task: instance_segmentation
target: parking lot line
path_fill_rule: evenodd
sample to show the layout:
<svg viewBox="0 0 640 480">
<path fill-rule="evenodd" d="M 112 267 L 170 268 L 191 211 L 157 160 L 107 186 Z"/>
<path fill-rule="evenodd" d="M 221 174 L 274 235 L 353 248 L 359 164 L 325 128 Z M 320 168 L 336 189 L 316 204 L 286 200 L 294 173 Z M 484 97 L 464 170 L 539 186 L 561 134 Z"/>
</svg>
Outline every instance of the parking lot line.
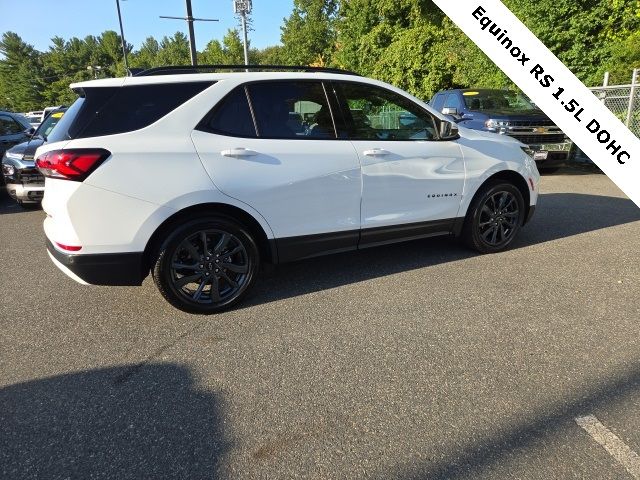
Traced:
<svg viewBox="0 0 640 480">
<path fill-rule="evenodd" d="M 640 480 L 640 456 L 632 450 L 619 438 L 609 430 L 593 415 L 588 415 L 575 418 L 576 423 L 582 428 L 613 457 L 624 466 L 627 471 L 635 478 Z"/>
</svg>

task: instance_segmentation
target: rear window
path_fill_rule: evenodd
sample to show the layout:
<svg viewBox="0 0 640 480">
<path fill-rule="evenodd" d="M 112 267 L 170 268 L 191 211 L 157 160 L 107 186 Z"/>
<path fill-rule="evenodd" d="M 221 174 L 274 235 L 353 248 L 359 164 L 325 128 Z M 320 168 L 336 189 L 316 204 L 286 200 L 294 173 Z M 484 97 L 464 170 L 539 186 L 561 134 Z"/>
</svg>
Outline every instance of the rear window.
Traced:
<svg viewBox="0 0 640 480">
<path fill-rule="evenodd" d="M 49 141 L 56 141 L 68 139 L 118 134 L 138 130 L 149 126 L 213 84 L 213 82 L 191 82 L 182 83 L 143 85 L 120 87 L 100 87 L 88 88 L 81 92 L 81 96 L 69 109 L 49 137 Z"/>
</svg>

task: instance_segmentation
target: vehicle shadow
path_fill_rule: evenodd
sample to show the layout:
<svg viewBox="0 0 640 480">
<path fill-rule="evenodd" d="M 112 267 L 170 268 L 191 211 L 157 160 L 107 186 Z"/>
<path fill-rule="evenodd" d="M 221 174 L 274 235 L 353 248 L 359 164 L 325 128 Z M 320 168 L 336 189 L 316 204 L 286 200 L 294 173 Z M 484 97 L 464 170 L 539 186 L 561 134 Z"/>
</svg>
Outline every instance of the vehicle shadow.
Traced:
<svg viewBox="0 0 640 480">
<path fill-rule="evenodd" d="M 393 478 L 403 478 L 407 480 L 452 480 L 464 478 L 476 478 L 484 471 L 504 458 L 511 460 L 518 454 L 523 454 L 523 449 L 533 445 L 539 445 L 541 440 L 564 429 L 573 428 L 578 432 L 579 428 L 575 423 L 576 417 L 592 414 L 600 409 L 610 408 L 640 393 L 640 365 L 635 365 L 613 378 L 603 381 L 586 392 L 576 392 L 571 398 L 551 404 L 528 421 L 524 421 L 495 436 L 483 439 L 472 440 L 466 445 L 458 446 L 441 460 L 429 464 L 414 467 L 410 473 L 401 475 L 393 475 Z M 595 471 L 593 479 L 598 477 Z"/>
<path fill-rule="evenodd" d="M 41 210 L 40 204 L 30 204 L 24 207 L 18 205 L 16 201 L 11 198 L 6 191 L 4 186 L 0 185 L 0 215 L 8 214 L 23 213 L 31 211 Z"/>
<path fill-rule="evenodd" d="M 223 436 L 219 396 L 195 388 L 193 376 L 186 367 L 167 363 L 146 364 L 84 371 L 21 383 L 0 389 L 0 478 L 13 479 L 64 478 L 218 478 L 216 471 L 222 455 L 230 448 Z"/>
<path fill-rule="evenodd" d="M 251 295 L 242 305 L 248 306 L 261 304 L 402 272 L 465 259 L 477 255 L 452 237 L 440 237 L 401 243 L 322 257 L 281 265 L 261 275 Z M 586 194 L 566 193 L 541 194 L 533 220 L 521 232 L 513 247 L 517 249 L 633 222 L 640 221 L 640 210 L 630 199 Z"/>
</svg>

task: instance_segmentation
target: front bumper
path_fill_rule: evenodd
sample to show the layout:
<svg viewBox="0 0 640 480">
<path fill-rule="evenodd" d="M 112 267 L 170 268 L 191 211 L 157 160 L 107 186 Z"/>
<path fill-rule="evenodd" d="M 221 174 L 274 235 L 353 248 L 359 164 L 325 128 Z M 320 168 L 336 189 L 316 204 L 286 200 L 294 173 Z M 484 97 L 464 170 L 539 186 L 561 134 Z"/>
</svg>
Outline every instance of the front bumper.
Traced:
<svg viewBox="0 0 640 480">
<path fill-rule="evenodd" d="M 28 184 L 19 184 L 6 182 L 6 187 L 8 194 L 15 200 L 25 203 L 37 203 L 41 202 L 44 195 L 44 184 L 36 184 L 32 185 Z"/>
<path fill-rule="evenodd" d="M 50 256 L 54 262 L 63 272 L 76 281 L 80 283 L 94 285 L 125 286 L 140 286 L 147 272 L 143 273 L 143 252 L 104 254 L 70 254 L 62 252 L 54 247 L 51 241 L 47 239 L 47 248 Z"/>
<path fill-rule="evenodd" d="M 534 158 L 538 167 L 545 168 L 567 166 L 570 157 L 570 153 L 573 145 L 571 141 L 561 143 L 541 144 L 536 144 L 526 145 L 535 152 L 546 152 L 546 158 L 542 159 Z"/>
</svg>

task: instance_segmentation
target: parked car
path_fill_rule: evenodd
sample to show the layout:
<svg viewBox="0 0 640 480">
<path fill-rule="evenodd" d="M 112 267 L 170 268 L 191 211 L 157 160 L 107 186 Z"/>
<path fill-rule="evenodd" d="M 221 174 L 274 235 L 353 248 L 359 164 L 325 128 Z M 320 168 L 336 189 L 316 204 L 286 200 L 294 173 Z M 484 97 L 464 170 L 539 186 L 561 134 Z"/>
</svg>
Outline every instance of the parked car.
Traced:
<svg viewBox="0 0 640 480">
<path fill-rule="evenodd" d="M 22 115 L 17 113 L 5 111 L 0 111 L 0 158 L 4 155 L 5 151 L 15 145 L 28 139 L 33 130 L 27 119 Z M 5 184 L 2 175 L 0 175 L 0 185 Z"/>
<path fill-rule="evenodd" d="M 49 115 L 39 126 L 28 141 L 18 144 L 7 150 L 2 158 L 2 173 L 8 194 L 21 205 L 40 203 L 44 194 L 44 177 L 35 166 L 34 156 L 36 149 L 45 142 L 50 133 L 63 116 L 67 108 L 63 108 L 52 111 Z"/>
<path fill-rule="evenodd" d="M 31 112 L 26 112 L 24 115 L 28 120 L 31 126 L 35 128 L 39 126 L 42 121 L 43 111 L 29 111 Z"/>
<path fill-rule="evenodd" d="M 94 80 L 71 85 L 80 95 L 36 154 L 36 165 L 46 177 L 44 226 L 51 260 L 70 277 L 82 283 L 106 285 L 139 285 L 150 271 L 162 296 L 175 307 L 191 312 L 212 313 L 236 304 L 254 282 L 261 262 L 276 263 L 437 235 L 458 235 L 479 252 L 490 253 L 507 249 L 534 211 L 538 195 L 539 174 L 526 146 L 511 137 L 461 128 L 418 99 L 390 85 L 341 71 L 303 67 L 288 71 L 264 72 L 241 66 L 249 72 L 199 73 L 191 67 L 161 67 L 127 78 Z M 303 131 L 290 127 L 292 112 L 313 113 L 314 126 Z"/>
<path fill-rule="evenodd" d="M 534 158 L 541 172 L 551 172 L 567 164 L 572 146 L 571 140 L 530 100 L 522 94 L 506 90 L 488 89 L 457 89 L 438 92 L 429 103 L 434 109 L 448 116 L 463 127 L 511 136 L 528 145 L 534 152 Z"/>
</svg>

